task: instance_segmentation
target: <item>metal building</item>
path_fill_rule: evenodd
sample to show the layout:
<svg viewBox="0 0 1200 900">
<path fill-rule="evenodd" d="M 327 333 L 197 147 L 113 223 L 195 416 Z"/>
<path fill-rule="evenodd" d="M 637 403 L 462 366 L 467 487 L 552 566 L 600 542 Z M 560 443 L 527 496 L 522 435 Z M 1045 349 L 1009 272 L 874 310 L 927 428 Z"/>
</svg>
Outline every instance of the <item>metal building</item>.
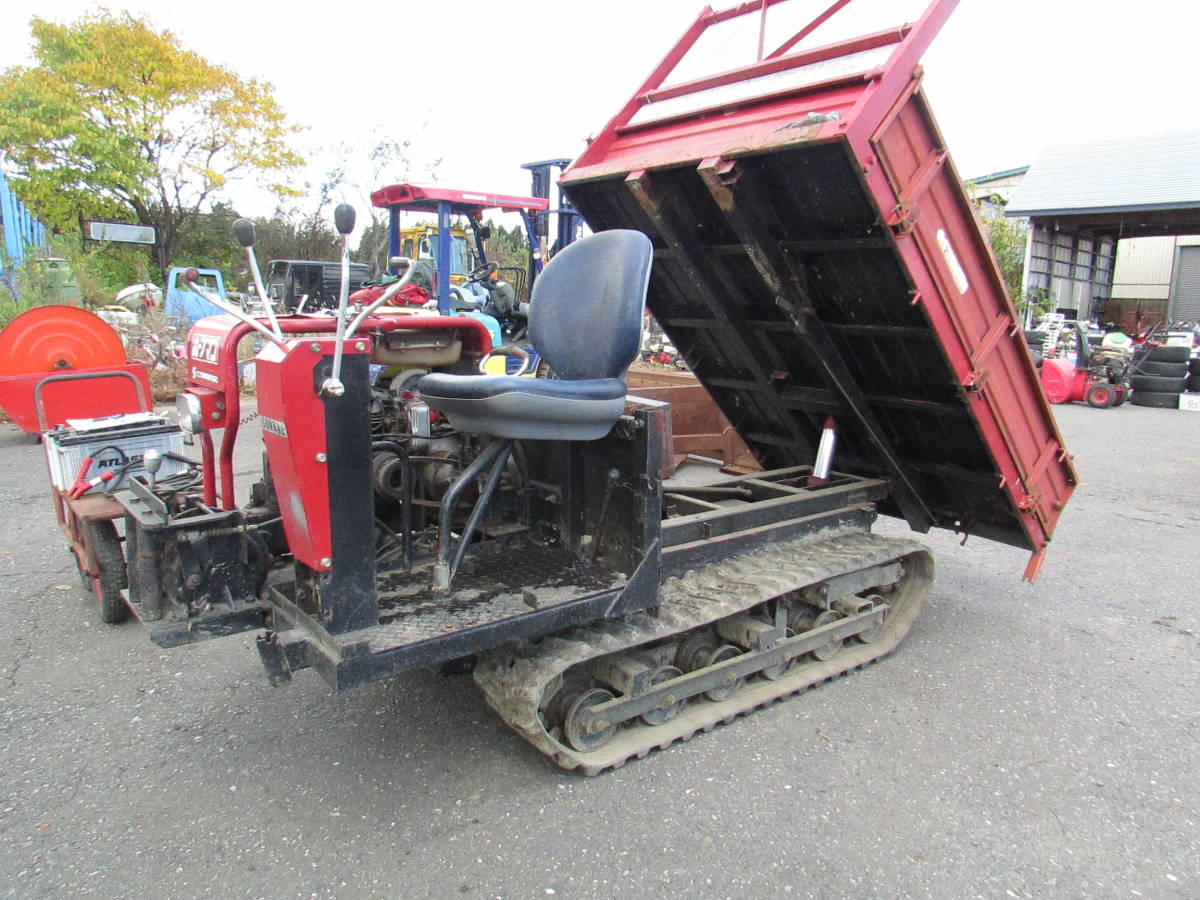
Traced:
<svg viewBox="0 0 1200 900">
<path fill-rule="evenodd" d="M 1051 147 L 1042 152 L 1012 196 L 1006 215 L 1030 217 L 1031 235 L 1026 261 L 1025 290 L 1045 290 L 1058 309 L 1080 316 L 1121 321 L 1129 318 L 1142 319 L 1153 313 L 1175 320 L 1200 318 L 1200 241 L 1183 240 L 1179 235 L 1200 235 L 1200 131 L 1196 131 Z M 1127 239 L 1157 239 L 1138 245 Z"/>
</svg>

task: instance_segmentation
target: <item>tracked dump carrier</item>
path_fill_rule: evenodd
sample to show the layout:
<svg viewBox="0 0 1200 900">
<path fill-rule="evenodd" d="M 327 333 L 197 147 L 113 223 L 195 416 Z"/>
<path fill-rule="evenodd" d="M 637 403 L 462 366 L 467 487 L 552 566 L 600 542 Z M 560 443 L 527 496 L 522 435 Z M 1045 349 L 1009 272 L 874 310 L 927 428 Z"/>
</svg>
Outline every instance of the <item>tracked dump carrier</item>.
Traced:
<svg viewBox="0 0 1200 900">
<path fill-rule="evenodd" d="M 837 482 L 858 494 L 857 514 L 810 530 L 803 505 L 783 516 L 764 515 L 728 534 L 715 530 L 730 514 L 711 502 L 721 494 L 675 496 L 693 515 L 663 522 L 664 586 L 658 615 L 582 629 L 528 652 L 498 654 L 476 673 L 496 708 L 537 745 L 566 764 L 595 769 L 682 737 L 884 655 L 901 641 L 929 589 L 933 566 L 923 547 L 866 534 L 872 509 L 905 519 L 916 532 L 940 526 L 1031 550 L 1026 578 L 1036 578 L 1049 538 L 1077 478 L 1040 388 L 1011 302 L 920 88 L 919 57 L 955 4 L 935 1 L 913 18 L 837 40 L 839 25 L 857 4 L 836 3 L 812 22 L 795 21 L 787 4 L 751 3 L 723 12 L 703 12 L 635 94 L 567 171 L 561 183 L 592 229 L 634 228 L 653 238 L 655 259 L 646 304 L 767 472 L 727 483 L 752 487 L 765 507 L 794 500 L 787 488 L 807 484 L 824 426 L 832 418 L 838 427 Z M 621 666 L 600 679 L 628 698 L 637 672 L 655 679 L 661 665 L 692 666 L 695 646 L 711 654 L 714 639 L 730 649 L 725 683 L 660 724 L 662 699 L 687 695 L 677 687 L 644 691 L 642 701 L 595 696 L 599 725 L 648 711 L 590 756 L 563 747 L 564 735 L 546 733 L 545 683 Z M 741 650 L 790 644 L 809 648 L 793 667 L 752 662 Z M 872 606 L 888 606 L 885 618 L 860 631 Z M 741 540 L 757 548 L 728 556 Z"/>
<path fill-rule="evenodd" d="M 338 691 L 419 666 L 466 660 L 492 708 L 557 764 L 593 775 L 879 658 L 904 639 L 932 583 L 933 561 L 920 543 L 870 533 L 878 513 L 901 517 L 920 533 L 936 526 L 1029 549 L 1032 580 L 1076 478 L 1042 393 L 1002 283 L 919 89 L 918 58 L 954 4 L 937 0 L 912 20 L 863 33 L 842 0 L 811 21 L 770 0 L 700 15 L 641 88 L 564 175 L 563 185 L 596 233 L 559 252 L 534 282 L 529 334 L 541 360 L 536 377 L 476 374 L 491 352 L 488 329 L 471 317 L 387 310 L 386 294 L 349 320 L 344 291 L 335 316 L 202 320 L 188 341 L 191 384 L 180 406 L 205 455 L 201 487 L 135 481 L 124 495 L 130 607 L 163 645 L 265 626 L 256 646 L 273 681 L 313 667 Z M 761 467 L 708 465 L 671 456 L 671 408 L 622 381 L 637 349 L 645 301 Z M 253 331 L 265 341 L 256 365 L 267 469 L 245 508 L 233 501 L 232 443 L 238 425 L 237 342 Z M 218 467 L 210 429 L 225 427 Z M 351 232 L 353 210 L 339 210 L 339 231 Z"/>
</svg>

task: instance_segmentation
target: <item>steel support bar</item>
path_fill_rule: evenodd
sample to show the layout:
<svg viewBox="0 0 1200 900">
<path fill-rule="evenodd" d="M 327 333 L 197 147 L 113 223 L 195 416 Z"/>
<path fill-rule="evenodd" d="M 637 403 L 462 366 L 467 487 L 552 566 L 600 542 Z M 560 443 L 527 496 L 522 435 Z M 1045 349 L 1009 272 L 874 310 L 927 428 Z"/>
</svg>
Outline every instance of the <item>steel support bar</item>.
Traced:
<svg viewBox="0 0 1200 900">
<path fill-rule="evenodd" d="M 746 653 L 710 667 L 665 681 L 637 696 L 616 698 L 591 708 L 588 715 L 597 730 L 681 701 L 748 676 L 764 668 L 779 664 L 821 647 L 831 641 L 853 636 L 883 623 L 889 608 L 886 604 L 881 604 L 865 612 L 841 619 L 778 642 L 773 649 Z"/>
<path fill-rule="evenodd" d="M 451 314 L 450 305 L 451 268 L 453 236 L 451 229 L 451 203 L 439 200 L 437 212 L 438 240 L 436 258 L 438 281 L 438 292 L 437 301 L 440 314 L 445 315 Z"/>
<path fill-rule="evenodd" d="M 813 308 L 800 273 L 795 272 L 785 252 L 763 240 L 762 235 L 780 235 L 781 228 L 769 219 L 770 202 L 754 180 L 753 174 L 734 161 L 711 159 L 701 163 L 698 169 L 701 179 L 739 238 L 747 247 L 751 260 L 761 276 L 775 294 L 777 304 L 794 323 L 797 337 L 813 357 L 827 388 L 841 401 L 844 416 L 855 422 L 857 434 L 871 446 L 894 481 L 893 490 L 897 504 L 914 531 L 927 532 L 935 520 L 920 497 L 907 470 L 895 455 L 864 394 Z"/>
<path fill-rule="evenodd" d="M 496 440 L 480 453 L 447 490 L 441 503 L 439 518 L 439 538 L 437 559 L 434 570 L 434 587 L 438 590 L 447 590 L 484 513 L 497 486 L 512 447 L 512 440 Z M 454 513 L 463 491 L 484 471 L 488 472 L 487 480 L 460 536 L 458 546 L 452 551 L 452 532 Z"/>
<path fill-rule="evenodd" d="M 676 221 L 661 192 L 656 191 L 649 173 L 640 170 L 629 175 L 624 182 L 634 198 L 654 224 L 661 238 L 677 250 L 674 263 L 684 274 L 690 287 L 703 302 L 715 319 L 725 327 L 723 338 L 740 366 L 752 376 L 756 389 L 752 395 L 766 414 L 770 423 L 787 431 L 795 445 L 787 449 L 795 461 L 811 459 L 814 450 L 779 396 L 768 372 L 763 368 L 761 356 L 743 340 L 724 303 L 709 286 L 719 280 L 708 261 Z"/>
</svg>

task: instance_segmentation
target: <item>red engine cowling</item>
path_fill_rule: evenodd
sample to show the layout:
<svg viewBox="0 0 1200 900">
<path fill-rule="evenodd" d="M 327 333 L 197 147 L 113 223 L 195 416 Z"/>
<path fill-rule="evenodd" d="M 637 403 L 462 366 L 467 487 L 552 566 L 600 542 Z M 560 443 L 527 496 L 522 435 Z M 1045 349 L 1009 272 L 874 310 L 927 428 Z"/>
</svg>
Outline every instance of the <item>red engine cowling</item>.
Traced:
<svg viewBox="0 0 1200 900">
<path fill-rule="evenodd" d="M 1081 370 L 1077 370 L 1073 362 L 1063 359 L 1045 359 L 1041 368 L 1041 380 L 1048 399 L 1053 405 L 1084 400 L 1088 379 L 1088 372 Z"/>
</svg>

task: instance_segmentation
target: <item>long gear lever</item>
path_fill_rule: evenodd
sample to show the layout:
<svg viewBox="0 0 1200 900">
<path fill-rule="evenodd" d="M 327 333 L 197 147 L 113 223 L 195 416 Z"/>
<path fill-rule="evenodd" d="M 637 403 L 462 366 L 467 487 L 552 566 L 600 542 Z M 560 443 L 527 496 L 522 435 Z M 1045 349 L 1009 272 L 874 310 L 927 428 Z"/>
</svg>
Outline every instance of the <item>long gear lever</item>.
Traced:
<svg viewBox="0 0 1200 900">
<path fill-rule="evenodd" d="M 343 350 L 343 343 L 346 336 L 346 319 L 349 291 L 349 280 L 350 264 L 348 238 L 354 227 L 356 217 L 354 208 L 348 204 L 339 204 L 334 211 L 335 226 L 342 238 L 341 273 L 334 358 L 331 375 L 323 381 L 319 392 L 324 396 L 339 397 L 344 393 L 345 388 L 340 378 Z"/>
<path fill-rule="evenodd" d="M 266 292 L 253 248 L 255 241 L 255 231 L 253 223 L 249 219 L 241 218 L 234 222 L 233 229 L 235 236 L 239 242 L 246 250 L 249 266 L 258 294 L 262 301 L 271 329 L 278 338 L 282 338 L 282 333 L 275 315 L 271 299 Z"/>
</svg>

